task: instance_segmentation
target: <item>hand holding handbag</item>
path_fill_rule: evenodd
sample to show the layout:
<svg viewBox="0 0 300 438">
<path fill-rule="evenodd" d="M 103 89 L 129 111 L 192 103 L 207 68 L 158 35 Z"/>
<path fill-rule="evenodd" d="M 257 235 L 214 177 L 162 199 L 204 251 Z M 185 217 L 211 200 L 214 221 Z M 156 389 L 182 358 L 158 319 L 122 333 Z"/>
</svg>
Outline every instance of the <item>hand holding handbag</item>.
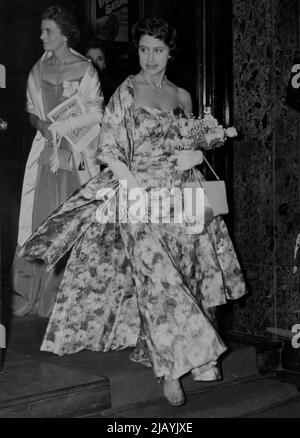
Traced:
<svg viewBox="0 0 300 438">
<path fill-rule="evenodd" d="M 213 211 L 213 215 L 215 216 L 228 214 L 229 210 L 228 206 L 226 190 L 225 182 L 219 178 L 214 170 L 204 156 L 203 159 L 217 179 L 216 181 L 203 181 L 202 184 L 209 203 Z"/>
<path fill-rule="evenodd" d="M 57 152 L 57 170 L 60 169 L 70 171 L 72 171 L 73 167 L 73 163 L 72 152 L 64 149 L 58 149 Z M 51 166 L 51 163 L 55 152 L 53 147 L 46 145 L 39 158 L 39 164 L 47 167 Z"/>
</svg>

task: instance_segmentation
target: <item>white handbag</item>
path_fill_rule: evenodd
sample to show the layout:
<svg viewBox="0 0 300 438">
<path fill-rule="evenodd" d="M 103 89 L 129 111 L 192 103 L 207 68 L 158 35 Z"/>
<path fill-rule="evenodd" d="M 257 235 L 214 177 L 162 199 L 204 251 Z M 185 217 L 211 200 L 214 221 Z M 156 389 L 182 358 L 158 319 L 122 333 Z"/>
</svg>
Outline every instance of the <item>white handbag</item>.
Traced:
<svg viewBox="0 0 300 438">
<path fill-rule="evenodd" d="M 216 216 L 228 214 L 229 210 L 228 206 L 226 190 L 225 182 L 218 177 L 214 170 L 204 156 L 203 158 L 204 162 L 206 163 L 217 179 L 216 181 L 203 181 L 201 184 L 203 185 L 204 191 L 206 195 L 210 205 L 213 211 L 213 215 Z"/>
</svg>

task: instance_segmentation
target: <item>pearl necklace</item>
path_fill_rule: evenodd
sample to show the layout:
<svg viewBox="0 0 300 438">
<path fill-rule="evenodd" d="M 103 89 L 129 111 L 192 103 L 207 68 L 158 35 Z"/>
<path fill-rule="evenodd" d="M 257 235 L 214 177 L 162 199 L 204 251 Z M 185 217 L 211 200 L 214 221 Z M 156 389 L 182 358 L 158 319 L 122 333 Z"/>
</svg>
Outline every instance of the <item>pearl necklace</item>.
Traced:
<svg viewBox="0 0 300 438">
<path fill-rule="evenodd" d="M 155 91 L 159 93 L 161 93 L 163 89 L 167 86 L 167 82 L 165 77 L 164 76 L 160 84 L 156 84 L 150 81 L 146 76 L 144 72 L 143 73 L 143 74 L 145 81 L 147 85 L 151 86 L 151 88 Z"/>
</svg>

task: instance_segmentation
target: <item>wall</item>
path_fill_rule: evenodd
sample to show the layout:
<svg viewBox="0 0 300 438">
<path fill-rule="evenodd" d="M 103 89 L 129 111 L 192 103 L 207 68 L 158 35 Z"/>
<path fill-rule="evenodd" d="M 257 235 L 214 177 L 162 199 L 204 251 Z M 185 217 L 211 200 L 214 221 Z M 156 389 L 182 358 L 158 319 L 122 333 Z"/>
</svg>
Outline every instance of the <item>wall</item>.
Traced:
<svg viewBox="0 0 300 438">
<path fill-rule="evenodd" d="M 238 250 L 250 291 L 249 296 L 234 306 L 234 314 L 232 331 L 267 336 L 266 327 L 277 327 L 289 330 L 296 323 L 300 323 L 300 307 L 299 278 L 292 274 L 293 251 L 295 239 L 300 229 L 299 180 L 300 171 L 299 154 L 299 113 L 285 106 L 285 95 L 293 60 L 294 52 L 297 48 L 297 0 L 233 0 L 233 36 L 234 116 L 235 124 L 242 134 L 242 138 L 235 142 L 233 155 L 235 208 L 234 234 Z"/>
</svg>

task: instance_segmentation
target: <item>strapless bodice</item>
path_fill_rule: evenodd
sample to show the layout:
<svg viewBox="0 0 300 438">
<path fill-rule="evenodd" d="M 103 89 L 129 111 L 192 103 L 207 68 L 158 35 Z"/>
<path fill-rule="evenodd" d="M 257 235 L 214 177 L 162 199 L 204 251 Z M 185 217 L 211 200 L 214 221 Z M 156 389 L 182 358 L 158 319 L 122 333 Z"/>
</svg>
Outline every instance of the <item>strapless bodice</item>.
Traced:
<svg viewBox="0 0 300 438">
<path fill-rule="evenodd" d="M 178 125 L 177 108 L 168 111 L 146 106 L 148 107 L 138 107 L 134 109 L 134 122 L 135 126 L 134 151 L 133 159 L 131 164 L 132 170 L 136 175 L 140 183 L 144 187 L 171 187 L 175 171 L 175 165 L 174 154 L 177 148 L 179 149 L 181 140 L 179 133 Z"/>
</svg>

